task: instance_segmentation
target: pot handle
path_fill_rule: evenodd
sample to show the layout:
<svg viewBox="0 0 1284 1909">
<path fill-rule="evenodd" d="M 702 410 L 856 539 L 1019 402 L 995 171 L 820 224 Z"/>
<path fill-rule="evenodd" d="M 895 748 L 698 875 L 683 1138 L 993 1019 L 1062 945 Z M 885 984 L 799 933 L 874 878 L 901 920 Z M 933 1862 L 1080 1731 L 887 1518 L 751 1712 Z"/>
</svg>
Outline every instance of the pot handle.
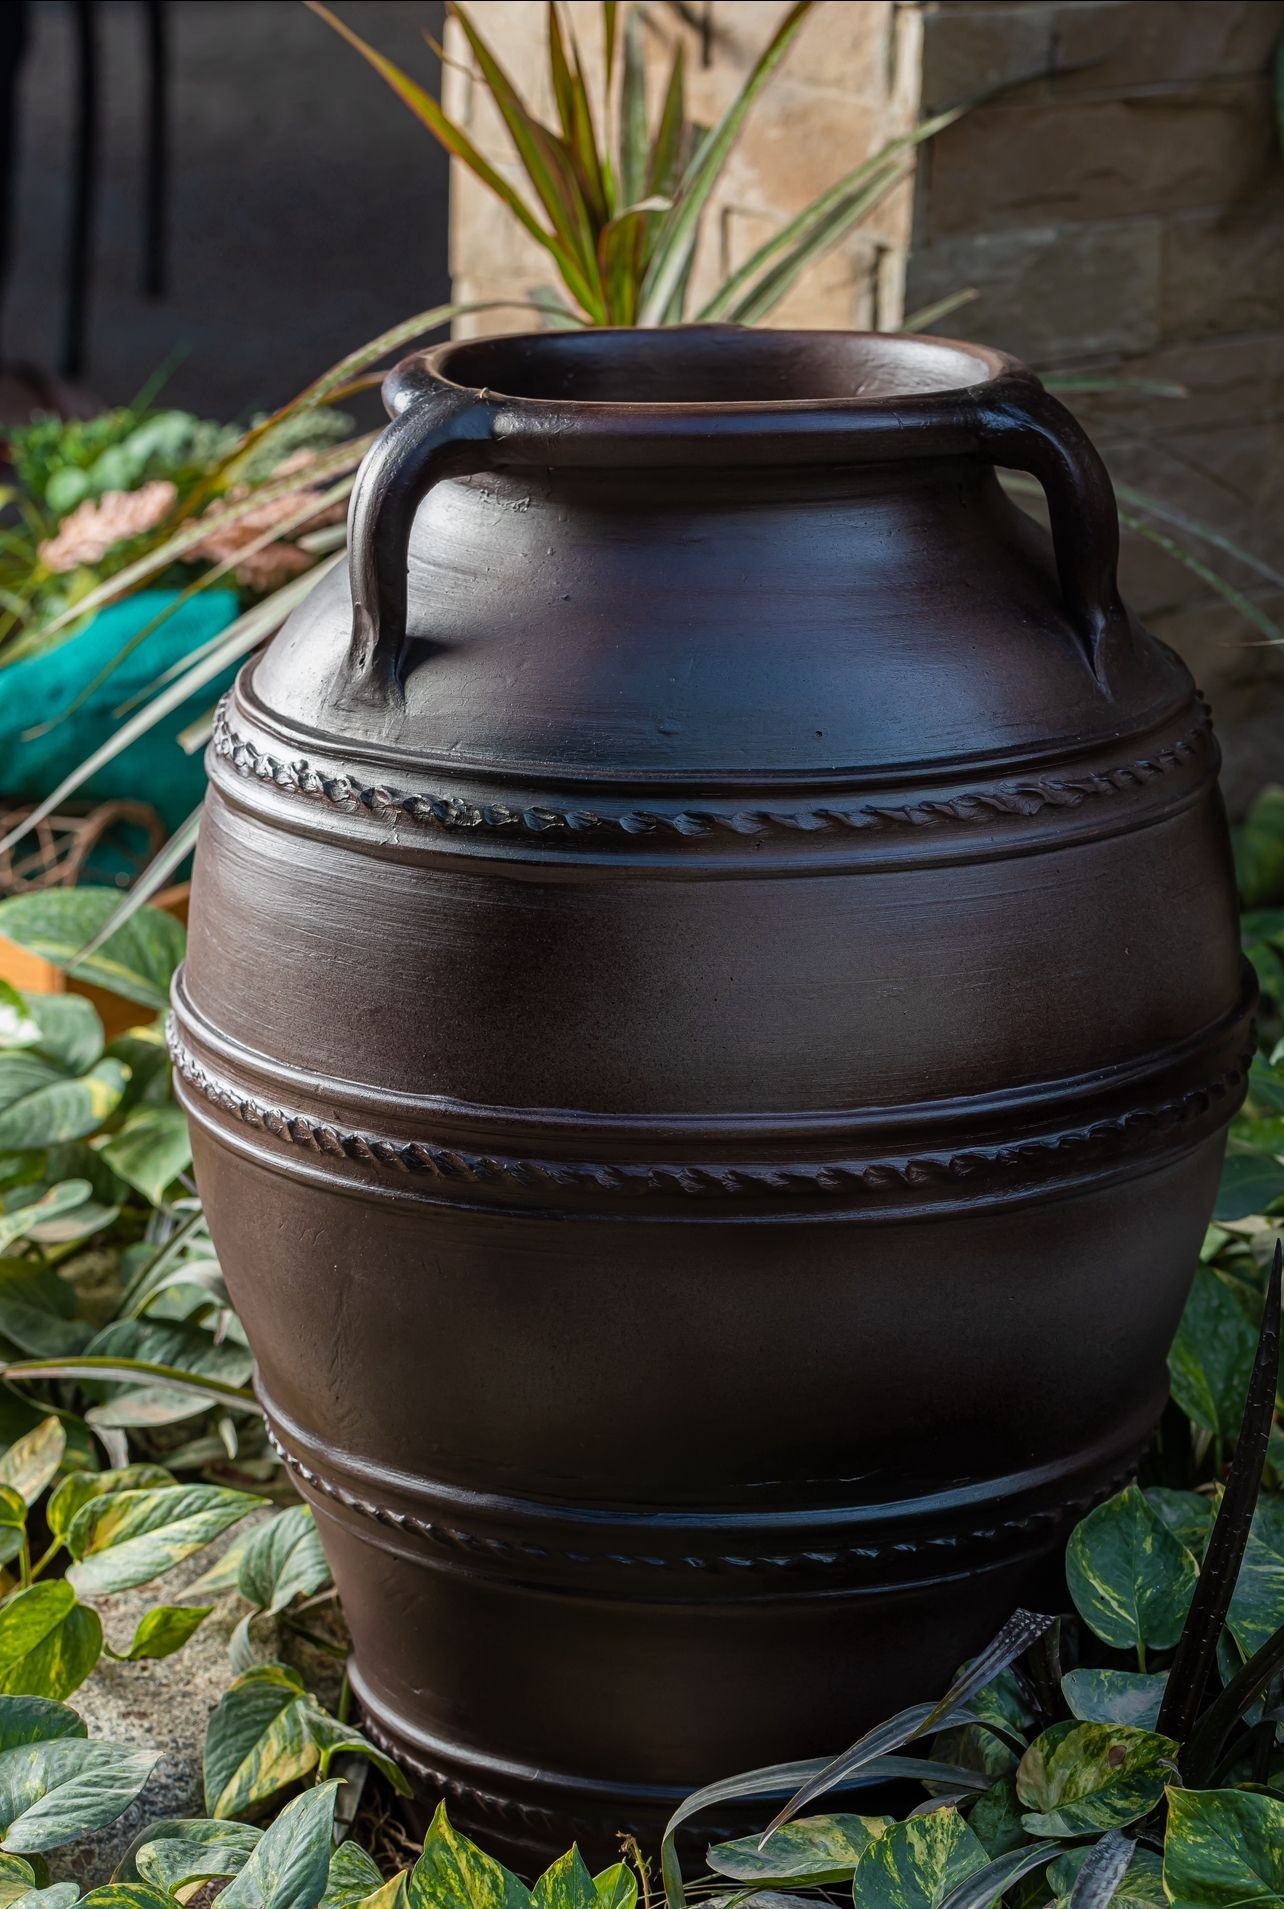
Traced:
<svg viewBox="0 0 1284 1909">
<path fill-rule="evenodd" d="M 389 394 L 398 412 L 371 447 L 358 472 L 351 499 L 348 522 L 352 615 L 351 639 L 336 688 L 339 705 L 396 706 L 402 699 L 401 663 L 406 632 L 408 543 L 416 514 L 429 489 L 442 478 L 487 468 L 495 410 L 473 392 L 445 387 L 403 374 Z"/>
<path fill-rule="evenodd" d="M 997 466 L 1031 474 L 1041 484 L 1048 502 L 1053 543 L 1063 600 L 1098 681 L 1107 689 L 1114 665 L 1131 639 L 1130 620 L 1118 592 L 1119 521 L 1114 489 L 1102 458 L 1073 414 L 1035 381 L 1000 383 L 978 398 L 975 416 L 980 449 Z"/>
</svg>

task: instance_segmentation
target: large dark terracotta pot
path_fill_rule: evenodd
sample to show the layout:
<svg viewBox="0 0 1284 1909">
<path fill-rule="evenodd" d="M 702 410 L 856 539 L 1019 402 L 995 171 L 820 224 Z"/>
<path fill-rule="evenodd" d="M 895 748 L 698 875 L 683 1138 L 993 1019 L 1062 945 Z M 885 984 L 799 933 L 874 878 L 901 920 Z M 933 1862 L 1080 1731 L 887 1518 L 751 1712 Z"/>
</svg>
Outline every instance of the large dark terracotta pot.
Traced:
<svg viewBox="0 0 1284 1909">
<path fill-rule="evenodd" d="M 1166 1362 L 1242 1088 L 1249 1013 L 1210 720 L 1180 660 L 1133 623 L 1116 596 L 1117 519 L 1108 478 L 1080 428 L 1021 365 L 980 348 L 921 339 L 700 329 L 508 338 L 411 357 L 387 381 L 394 421 L 365 464 L 351 511 L 352 579 L 330 577 L 242 675 L 219 717 L 173 1041 L 202 1193 L 278 1446 L 316 1512 L 356 1641 L 355 1682 L 372 1731 L 466 1827 L 530 1867 L 577 1837 L 604 1853 L 626 1824 L 651 1836 L 685 1789 L 732 1770 L 839 1748 L 878 1715 L 927 1695 L 1021 1603 L 1055 1598 L 1066 1522 L 1128 1472 L 1166 1397 Z M 1048 495 L 1053 543 L 1004 497 L 994 466 L 1034 472 Z"/>
</svg>

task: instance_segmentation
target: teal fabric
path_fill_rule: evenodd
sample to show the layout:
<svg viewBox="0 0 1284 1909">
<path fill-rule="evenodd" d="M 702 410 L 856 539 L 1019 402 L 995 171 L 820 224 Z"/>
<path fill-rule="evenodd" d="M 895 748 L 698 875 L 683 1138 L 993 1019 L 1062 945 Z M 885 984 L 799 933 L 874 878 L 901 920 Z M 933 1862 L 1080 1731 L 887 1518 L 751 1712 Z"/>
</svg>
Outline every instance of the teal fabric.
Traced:
<svg viewBox="0 0 1284 1909">
<path fill-rule="evenodd" d="M 233 591 L 209 589 L 188 600 L 150 633 L 74 713 L 36 738 L 24 739 L 24 731 L 57 715 L 110 663 L 127 641 L 177 598 L 177 591 L 144 591 L 96 614 L 83 630 L 49 651 L 0 667 L 0 794 L 7 799 L 41 800 L 114 732 L 123 719 L 115 712 L 149 687 L 170 664 L 195 651 L 229 625 L 239 612 L 238 596 Z M 171 833 L 200 802 L 205 780 L 201 754 L 188 756 L 177 746 L 177 734 L 214 704 L 234 673 L 234 665 L 147 732 L 76 792 L 76 798 L 127 799 L 150 803 Z"/>
</svg>

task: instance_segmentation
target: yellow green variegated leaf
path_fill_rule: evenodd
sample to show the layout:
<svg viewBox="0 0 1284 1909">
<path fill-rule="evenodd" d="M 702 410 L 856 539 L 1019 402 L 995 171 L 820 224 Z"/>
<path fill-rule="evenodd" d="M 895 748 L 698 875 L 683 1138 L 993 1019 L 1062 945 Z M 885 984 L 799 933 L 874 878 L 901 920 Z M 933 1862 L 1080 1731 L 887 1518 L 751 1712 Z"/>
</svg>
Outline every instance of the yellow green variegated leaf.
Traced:
<svg viewBox="0 0 1284 1909">
<path fill-rule="evenodd" d="M 25 1352 L 33 1352 L 38 1357 L 77 1356 L 92 1332 L 87 1322 L 75 1317 L 76 1297 L 74 1290 L 52 1267 L 36 1259 L 4 1257 L 0 1259 L 0 1335 Z"/>
<path fill-rule="evenodd" d="M 209 1379 L 241 1387 L 252 1373 L 252 1356 L 240 1338 L 229 1335 L 221 1338 L 205 1327 L 170 1318 L 116 1318 L 97 1334 L 86 1349 L 86 1356 L 135 1361 L 140 1365 L 161 1366 L 187 1373 L 192 1380 Z M 86 1414 L 94 1426 L 144 1427 L 176 1423 L 208 1409 L 209 1397 L 160 1385 L 145 1385 L 114 1393 Z"/>
<path fill-rule="evenodd" d="M 139 1847 L 133 1859 L 139 1879 L 172 1894 L 191 1883 L 235 1876 L 246 1865 L 263 1832 L 253 1825 L 197 1820 L 183 1826 L 189 1833 L 162 1836 Z"/>
<path fill-rule="evenodd" d="M 163 1205 L 164 1194 L 178 1176 L 186 1171 L 192 1160 L 186 1115 L 176 1106 L 144 1107 L 135 1108 L 100 1150 L 103 1158 L 114 1171 L 155 1206 Z"/>
<path fill-rule="evenodd" d="M 1062 1693 L 1073 1716 L 1080 1721 L 1114 1725 L 1120 1724 L 1146 1729 L 1154 1729 L 1167 1683 L 1167 1673 L 1142 1673 L 1103 1668 L 1079 1668 L 1065 1673 L 1061 1683 Z"/>
<path fill-rule="evenodd" d="M 1200 1562 L 1203 1558 L 1211 1532 L 1216 1507 L 1211 1498 L 1201 1493 L 1166 1487 L 1149 1486 L 1143 1491 L 1146 1501 L 1177 1539 Z"/>
<path fill-rule="evenodd" d="M 25 1744 L 0 1752 L 0 1848 L 25 1853 L 49 1850 L 114 1821 L 137 1798 L 157 1760 L 156 1753 L 102 1740 L 69 1738 Z"/>
<path fill-rule="evenodd" d="M 175 1898 L 163 1889 L 144 1882 L 119 1883 L 109 1882 L 93 1889 L 80 1900 L 80 1909 L 123 1909 L 175 1909 Z"/>
<path fill-rule="evenodd" d="M 1201 1267 L 1196 1274 L 1168 1359 L 1171 1391 L 1183 1411 L 1198 1425 L 1219 1438 L 1234 1437 L 1238 1431 L 1257 1344 L 1257 1333 L 1229 1286 L 1213 1270 Z"/>
<path fill-rule="evenodd" d="M 94 1498 L 123 1490 L 174 1485 L 176 1481 L 171 1473 L 163 1467 L 148 1463 L 140 1463 L 102 1472 L 74 1471 L 64 1478 L 51 1496 L 45 1511 L 51 1534 L 64 1542 L 77 1513 Z"/>
<path fill-rule="evenodd" d="M 165 1658 L 181 1648 L 210 1612 L 210 1606 L 174 1606 L 162 1604 L 150 1607 L 139 1620 L 133 1639 L 127 1651 L 120 1654 L 107 1645 L 108 1655 L 120 1661 Z"/>
<path fill-rule="evenodd" d="M 85 1737 L 88 1733 L 83 1719 L 69 1706 L 61 1702 L 30 1696 L 0 1696 L 0 1754 L 18 1745 L 50 1741 L 65 1737 Z"/>
<path fill-rule="evenodd" d="M 39 1045 L 41 1041 L 41 1028 L 24 996 L 7 981 L 0 980 L 0 1049 L 20 1049 Z"/>
<path fill-rule="evenodd" d="M 969 1825 L 982 1843 L 991 1858 L 1008 1852 L 1024 1844 L 1027 1840 L 1022 1821 L 1022 1807 L 1017 1797 L 1013 1776 L 1009 1774 L 1002 1777 L 977 1799 L 968 1816 Z"/>
<path fill-rule="evenodd" d="M 872 1840 L 861 1854 L 855 1871 L 853 1894 L 861 1909 L 939 1909 L 945 1898 L 988 1864 L 987 1852 L 956 1809 L 946 1807 L 892 1825 L 885 1834 Z"/>
<path fill-rule="evenodd" d="M 33 1866 L 20 1856 L 0 1853 L 0 1909 L 8 1909 L 8 1905 L 19 1895 L 25 1893 L 39 1883 Z"/>
<path fill-rule="evenodd" d="M 46 1909 L 72 1909 L 79 1899 L 79 1887 L 75 1882 L 67 1881 L 46 1885 L 27 1892 L 14 1899 L 14 1909 Z"/>
<path fill-rule="evenodd" d="M 1258 1499 L 1228 1615 L 1228 1625 L 1235 1639 L 1247 1656 L 1258 1650 L 1284 1622 L 1284 1499 L 1275 1494 L 1264 1494 Z"/>
<path fill-rule="evenodd" d="M 48 1580 L 16 1593 L 0 1609 L 0 1690 L 10 1695 L 40 1696 L 57 1700 L 67 1697 L 85 1681 L 98 1662 L 102 1645 L 101 1623 L 96 1612 L 78 1602 L 74 1590 L 63 1580 Z"/>
<path fill-rule="evenodd" d="M 145 1853 L 163 1842 L 179 1842 L 188 1849 L 209 1844 L 232 1846 L 248 1856 L 263 1832 L 258 1827 L 206 1818 L 165 1818 L 150 1820 L 132 1840 L 110 1877 L 114 1883 L 150 1881 L 155 1885 L 161 1869 L 167 1865 L 164 1858 L 151 1870 L 144 1866 Z"/>
<path fill-rule="evenodd" d="M 362 1846 L 348 1838 L 331 1854 L 325 1891 L 317 1909 L 354 1909 L 369 1896 L 384 1887 L 384 1878 L 378 1866 Z"/>
<path fill-rule="evenodd" d="M 0 1853 L 0 1909 L 12 1909 L 12 1905 L 38 1887 L 35 1871 L 25 1859 L 19 1856 Z"/>
<path fill-rule="evenodd" d="M 327 1885 L 338 1781 L 315 1785 L 288 1804 L 260 1838 L 244 1867 L 219 1897 L 225 1909 L 316 1909 Z"/>
<path fill-rule="evenodd" d="M 0 1214 L 0 1251 L 5 1251 L 17 1241 L 28 1237 L 42 1226 L 74 1211 L 88 1201 L 92 1192 L 89 1182 L 81 1179 L 71 1179 L 37 1192 L 33 1189 L 34 1197 L 20 1201 L 16 1198 L 11 1198 L 6 1210 Z"/>
<path fill-rule="evenodd" d="M 1073 1531 L 1066 1554 L 1066 1578 L 1077 1610 L 1099 1638 L 1118 1649 L 1169 1648 L 1177 1643 L 1197 1578 L 1197 1563 L 1188 1549 L 1176 1538 L 1139 1488 L 1131 1485 L 1091 1513 Z"/>
<path fill-rule="evenodd" d="M 237 1677 L 210 1716 L 205 1739 L 204 1774 L 206 1807 L 212 1817 L 225 1818 L 240 1815 L 291 1783 L 308 1775 L 319 1761 L 320 1751 L 308 1723 L 309 1698 L 301 1677 L 287 1666 L 269 1663 Z"/>
<path fill-rule="evenodd" d="M 572 1848 L 555 1860 L 537 1879 L 530 1892 L 531 1901 L 535 1909 L 599 1909 L 597 1892 L 592 1875 L 576 1847 Z"/>
<path fill-rule="evenodd" d="M 363 1899 L 359 1909 L 407 1909 L 408 1899 L 408 1886 L 410 1870 L 399 1872 Z"/>
<path fill-rule="evenodd" d="M 75 961 L 120 904 L 120 892 L 113 888 L 86 886 L 29 892 L 0 901 L 0 933 L 61 968 L 75 967 L 78 976 L 159 1011 L 168 1007 L 170 980 L 183 955 L 187 936 L 180 922 L 167 912 L 150 907 L 140 909 L 81 966 Z"/>
<path fill-rule="evenodd" d="M 627 1863 L 619 1862 L 597 1873 L 593 1879 L 599 1909 L 636 1909 L 638 1898 L 638 1883 L 636 1874 Z"/>
<path fill-rule="evenodd" d="M 38 1031 L 36 1051 L 66 1074 L 79 1075 L 91 1068 L 104 1052 L 105 1036 L 99 1015 L 90 1001 L 76 994 L 25 993 L 21 998 Z"/>
<path fill-rule="evenodd" d="M 1178 1747 L 1171 1738 L 1125 1726 L 1070 1722 L 1046 1730 L 1025 1753 L 1016 1773 L 1017 1794 L 1026 1811 L 1022 1821 L 1028 1834 L 1035 1837 L 1078 1837 L 1125 1826 L 1148 1814 L 1159 1800 L 1172 1773 Z"/>
<path fill-rule="evenodd" d="M 192 1485 L 121 1491 L 91 1500 L 77 1514 L 68 1534 L 68 1547 L 76 1561 L 68 1571 L 68 1580 L 83 1594 L 101 1594 L 131 1588 L 162 1575 L 268 1501 L 258 1496 L 211 1485 Z"/>
<path fill-rule="evenodd" d="M 82 1076 L 52 1080 L 19 1099 L 0 1111 L 0 1150 L 38 1148 L 84 1137 L 95 1132 L 117 1108 L 123 1096 L 128 1078 L 125 1068 L 115 1060 L 103 1059 Z M 10 904 L 0 903 L 0 910 Z"/>
<path fill-rule="evenodd" d="M 310 1506 L 296 1505 L 283 1511 L 251 1533 L 240 1561 L 236 1582 L 241 1594 L 259 1610 L 274 1614 L 284 1609 L 296 1596 L 309 1596 L 329 1582 L 330 1573 Z"/>
<path fill-rule="evenodd" d="M 241 1564 L 255 1532 L 251 1530 L 238 1536 L 202 1574 L 177 1595 L 198 1601 L 211 1598 L 236 1588 Z"/>
<path fill-rule="evenodd" d="M 7 1486 L 0 1485 L 0 1563 L 7 1563 L 20 1555 L 26 1535 L 27 1506 L 19 1494 Z"/>
<path fill-rule="evenodd" d="M 1172 1787 L 1168 1792 L 1168 1812 L 1163 1861 L 1163 1883 L 1173 1909 L 1277 1909 L 1284 1900 L 1284 1799 L 1241 1790 L 1191 1791 Z"/>
<path fill-rule="evenodd" d="M 315 1699 L 310 1698 L 307 1723 L 320 1752 L 319 1772 L 322 1777 L 326 1776 L 335 1757 L 353 1754 L 358 1755 L 373 1763 L 393 1789 L 402 1796 L 411 1795 L 411 1786 L 395 1761 L 372 1743 L 352 1723 L 343 1723 L 323 1710 Z"/>
<path fill-rule="evenodd" d="M 33 1504 L 57 1474 L 66 1446 L 65 1430 L 57 1417 L 50 1416 L 0 1454 L 0 1483 L 18 1493 L 28 1506 Z"/>
<path fill-rule="evenodd" d="M 531 1894 L 516 1876 L 454 1829 L 449 1821 L 444 1805 L 437 1806 L 421 1853 L 406 1882 L 408 1909 L 531 1909 Z"/>
<path fill-rule="evenodd" d="M 765 1885 L 773 1881 L 822 1887 L 849 1880 L 866 1847 L 888 1828 L 891 1818 L 833 1814 L 794 1819 L 773 1833 L 762 1848 L 759 1835 L 717 1845 L 706 1852 L 710 1869 L 739 1882 Z"/>
<path fill-rule="evenodd" d="M 1109 1898 L 1109 1909 L 1169 1909 L 1168 1899 L 1164 1891 L 1160 1858 L 1149 1850 L 1134 1848 L 1122 1878 Z M 1100 1846 L 1094 1844 L 1067 1850 L 1050 1865 L 1047 1874 L 1047 1886 L 1056 1894 L 1053 1909 L 1069 1909 L 1071 1893 L 1083 1865 Z M 1099 1898 L 1091 1898 L 1089 1903 L 1095 1903 Z"/>
</svg>

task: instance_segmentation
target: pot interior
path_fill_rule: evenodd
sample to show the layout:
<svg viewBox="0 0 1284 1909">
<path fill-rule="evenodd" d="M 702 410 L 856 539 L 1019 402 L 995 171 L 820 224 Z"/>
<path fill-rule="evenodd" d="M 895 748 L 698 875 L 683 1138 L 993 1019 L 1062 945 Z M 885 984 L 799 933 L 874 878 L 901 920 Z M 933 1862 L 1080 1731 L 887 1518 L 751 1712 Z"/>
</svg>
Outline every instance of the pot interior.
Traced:
<svg viewBox="0 0 1284 1909">
<path fill-rule="evenodd" d="M 513 399 L 621 404 L 708 405 L 823 403 L 881 400 L 966 389 L 992 378 L 996 368 L 987 355 L 954 342 L 868 333 L 760 331 L 730 326 L 693 326 L 658 329 L 585 330 L 577 333 L 527 334 L 467 341 L 432 354 L 433 370 L 447 381 Z"/>
</svg>

